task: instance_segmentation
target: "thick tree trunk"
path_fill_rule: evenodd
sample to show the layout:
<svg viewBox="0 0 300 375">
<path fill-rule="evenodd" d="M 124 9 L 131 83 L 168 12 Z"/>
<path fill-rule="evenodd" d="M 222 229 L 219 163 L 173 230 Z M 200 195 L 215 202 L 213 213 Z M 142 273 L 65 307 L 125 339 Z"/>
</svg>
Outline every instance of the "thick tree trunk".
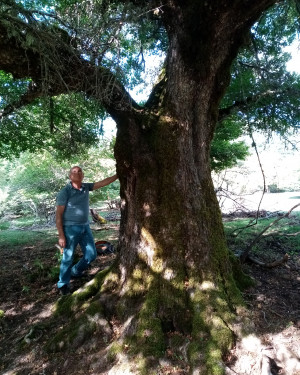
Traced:
<svg viewBox="0 0 300 375">
<path fill-rule="evenodd" d="M 206 23 L 208 38 L 198 41 L 200 29 L 193 23 L 195 30 L 189 29 L 190 22 L 184 23 L 185 10 L 177 9 L 173 14 L 171 6 L 170 13 L 165 16 L 172 20 L 169 32 L 170 42 L 166 71 L 167 83 L 155 105 L 147 107 L 144 112 L 124 118 L 117 118 L 118 130 L 115 152 L 118 173 L 121 184 L 122 214 L 119 245 L 118 283 L 114 285 L 118 291 L 117 312 L 124 321 L 133 316 L 131 326 L 124 334 L 134 353 L 142 353 L 144 358 L 159 357 L 169 345 L 174 352 L 184 346 L 186 360 L 193 374 L 222 374 L 221 358 L 223 354 L 233 345 L 235 336 L 233 326 L 242 302 L 234 281 L 222 224 L 221 216 L 210 174 L 209 151 L 218 113 L 219 102 L 228 84 L 230 64 L 247 29 L 247 22 L 241 27 L 239 35 L 228 21 L 215 18 L 212 24 Z M 188 340 L 174 348 L 168 339 L 170 332 Z M 111 289 L 110 277 L 105 283 Z M 191 6 L 188 15 L 194 11 Z"/>
<path fill-rule="evenodd" d="M 202 139 L 202 148 L 197 144 L 199 140 L 194 136 L 192 124 L 178 122 L 166 115 L 160 115 L 155 128 L 147 129 L 147 120 L 132 122 L 130 130 L 132 143 L 128 143 L 128 135 L 119 132 L 116 148 L 116 155 L 121 182 L 122 214 L 119 249 L 119 268 L 121 305 L 130 311 L 134 300 L 144 304 L 138 320 L 144 331 L 151 332 L 151 339 L 141 334 L 138 347 L 142 346 L 145 350 L 162 351 L 166 342 L 161 336 L 168 331 L 174 331 L 191 336 L 193 344 L 198 348 L 194 354 L 190 353 L 197 363 L 203 355 L 202 344 L 210 337 L 216 348 L 220 345 L 223 350 L 228 349 L 233 342 L 233 334 L 229 328 L 239 297 L 233 282 L 223 230 L 220 212 L 213 187 L 209 167 L 207 134 Z M 125 141 L 127 145 L 126 156 L 124 154 Z"/>
<path fill-rule="evenodd" d="M 222 354 L 234 344 L 233 324 L 237 310 L 242 303 L 233 279 L 220 213 L 211 178 L 209 163 L 209 149 L 215 123 L 217 103 L 216 94 L 212 75 L 195 80 L 195 72 L 186 69 L 183 61 L 178 58 L 178 48 L 174 48 L 174 53 L 177 57 L 176 62 L 171 60 L 172 77 L 166 92 L 161 98 L 161 105 L 158 111 L 120 120 L 115 151 L 118 173 L 121 184 L 122 214 L 120 233 L 118 270 L 119 274 L 119 298 L 118 308 L 127 320 L 135 308 L 134 329 L 129 330 L 130 342 L 134 341 L 136 350 L 141 350 L 145 358 L 154 355 L 159 356 L 171 343 L 166 339 L 171 332 L 188 340 L 186 358 L 194 373 L 209 374 L 219 374 Z"/>
</svg>

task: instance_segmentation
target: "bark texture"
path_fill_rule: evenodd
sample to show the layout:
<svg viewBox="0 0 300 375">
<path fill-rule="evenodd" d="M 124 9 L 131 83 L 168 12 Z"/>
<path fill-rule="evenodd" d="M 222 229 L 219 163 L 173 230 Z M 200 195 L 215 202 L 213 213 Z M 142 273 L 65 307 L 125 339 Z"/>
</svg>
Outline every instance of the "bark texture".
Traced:
<svg viewBox="0 0 300 375">
<path fill-rule="evenodd" d="M 196 0 L 190 1 L 168 0 L 163 4 L 161 16 L 169 36 L 169 47 L 164 78 L 154 89 L 145 107 L 140 107 L 134 103 L 124 89 L 107 70 L 96 68 L 85 62 L 71 50 L 64 50 L 64 61 L 70 62 L 58 72 L 51 72 L 51 89 L 46 90 L 48 94 L 57 94 L 65 91 L 64 84 L 71 90 L 82 90 L 99 99 L 116 121 L 118 129 L 115 150 L 117 170 L 121 185 L 122 209 L 118 261 L 114 269 L 102 279 L 101 299 L 107 306 L 106 314 L 116 315 L 125 327 L 118 341 L 126 344 L 134 358 L 138 355 L 144 359 L 138 370 L 157 366 L 159 362 L 152 359 L 163 357 L 168 347 L 180 347 L 191 374 L 223 374 L 222 356 L 234 343 L 236 333 L 234 327 L 242 301 L 234 280 L 224 235 L 221 217 L 211 178 L 209 164 L 209 152 L 218 114 L 218 105 L 230 80 L 229 69 L 246 34 L 263 10 L 274 4 L 275 0 L 204 1 Z M 0 67 L 18 77 L 30 76 L 38 83 L 37 96 L 42 94 L 42 57 L 29 47 L 25 52 L 23 45 L 7 33 L 7 28 L 0 21 Z M 170 331 L 183 339 L 176 345 L 168 339 Z M 22 57 L 17 64 L 13 58 L 17 55 Z M 105 88 L 107 95 L 101 95 L 101 88 Z M 63 84 L 58 75 L 62 74 L 64 79 Z"/>
</svg>

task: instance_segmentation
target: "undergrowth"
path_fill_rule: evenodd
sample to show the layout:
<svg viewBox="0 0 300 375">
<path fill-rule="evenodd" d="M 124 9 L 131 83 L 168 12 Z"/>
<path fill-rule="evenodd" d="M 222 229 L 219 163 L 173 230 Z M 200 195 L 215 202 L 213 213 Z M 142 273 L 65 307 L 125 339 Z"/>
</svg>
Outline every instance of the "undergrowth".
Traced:
<svg viewBox="0 0 300 375">
<path fill-rule="evenodd" d="M 300 213 L 297 212 L 279 221 L 262 235 L 262 236 L 251 250 L 251 253 L 265 257 L 280 255 L 286 253 L 291 256 L 296 255 L 300 253 L 300 238 L 299 234 L 300 230 Z M 244 250 L 249 243 L 258 236 L 261 232 L 278 218 L 277 216 L 266 218 L 259 218 L 258 220 L 241 218 L 224 221 L 224 227 L 227 240 L 228 246 L 234 253 L 238 253 Z"/>
</svg>

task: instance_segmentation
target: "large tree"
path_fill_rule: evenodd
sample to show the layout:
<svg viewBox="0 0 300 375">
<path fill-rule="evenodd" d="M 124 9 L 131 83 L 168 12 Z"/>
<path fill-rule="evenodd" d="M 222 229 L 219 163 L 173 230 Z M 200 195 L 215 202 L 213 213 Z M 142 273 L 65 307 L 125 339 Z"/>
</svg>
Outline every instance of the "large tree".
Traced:
<svg viewBox="0 0 300 375">
<path fill-rule="evenodd" d="M 163 357 L 167 346 L 171 346 L 178 340 L 188 369 L 194 374 L 221 374 L 223 370 L 221 363 L 223 354 L 233 345 L 236 337 L 235 324 L 242 302 L 234 277 L 224 235 L 220 211 L 211 178 L 210 163 L 210 148 L 219 115 L 219 106 L 230 81 L 231 66 L 240 48 L 248 42 L 251 27 L 267 9 L 281 1 L 273 0 L 216 0 L 121 1 L 59 2 L 41 1 L 39 10 L 31 8 L 35 2 L 4 0 L 1 6 L 0 33 L 0 68 L 17 79 L 28 79 L 28 83 L 17 99 L 4 109 L 3 116 L 13 116 L 14 110 L 41 97 L 56 97 L 63 94 L 79 93 L 99 103 L 116 120 L 117 128 L 115 155 L 120 183 L 121 217 L 117 264 L 102 279 L 100 300 L 104 304 L 103 315 L 107 318 L 114 315 L 123 323 L 123 329 L 118 338 L 120 345 L 126 345 L 128 355 L 141 359 L 140 366 L 158 368 L 158 358 Z M 127 42 L 133 50 L 138 48 L 142 57 L 144 45 L 160 43 L 166 52 L 166 61 L 159 81 L 144 105 L 137 105 L 124 86 L 128 84 L 119 68 L 110 63 L 110 57 L 117 51 L 120 62 L 133 68 L 135 64 L 120 46 Z M 140 45 L 135 40 L 142 41 Z"/>
</svg>

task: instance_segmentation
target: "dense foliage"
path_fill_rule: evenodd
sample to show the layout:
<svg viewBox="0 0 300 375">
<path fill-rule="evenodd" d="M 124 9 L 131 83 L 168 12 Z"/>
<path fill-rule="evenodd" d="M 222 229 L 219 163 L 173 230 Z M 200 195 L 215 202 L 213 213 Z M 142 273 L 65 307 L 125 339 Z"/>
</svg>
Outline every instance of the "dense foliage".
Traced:
<svg viewBox="0 0 300 375">
<path fill-rule="evenodd" d="M 232 67 L 231 83 L 221 103 L 219 121 L 212 146 L 212 169 L 219 170 L 233 166 L 239 159 L 243 160 L 247 154 L 244 143 L 227 144 L 242 135 L 251 135 L 256 131 L 266 135 L 266 139 L 271 139 L 273 134 L 281 135 L 282 139 L 287 139 L 289 135 L 298 132 L 300 123 L 299 100 L 300 86 L 299 75 L 286 70 L 286 64 L 290 58 L 290 54 L 286 52 L 286 47 L 294 42 L 299 29 L 299 18 L 294 8 L 287 2 L 277 4 L 271 11 L 262 15 L 260 19 L 254 26 Z M 231 154 L 230 158 L 225 154 Z"/>
</svg>

